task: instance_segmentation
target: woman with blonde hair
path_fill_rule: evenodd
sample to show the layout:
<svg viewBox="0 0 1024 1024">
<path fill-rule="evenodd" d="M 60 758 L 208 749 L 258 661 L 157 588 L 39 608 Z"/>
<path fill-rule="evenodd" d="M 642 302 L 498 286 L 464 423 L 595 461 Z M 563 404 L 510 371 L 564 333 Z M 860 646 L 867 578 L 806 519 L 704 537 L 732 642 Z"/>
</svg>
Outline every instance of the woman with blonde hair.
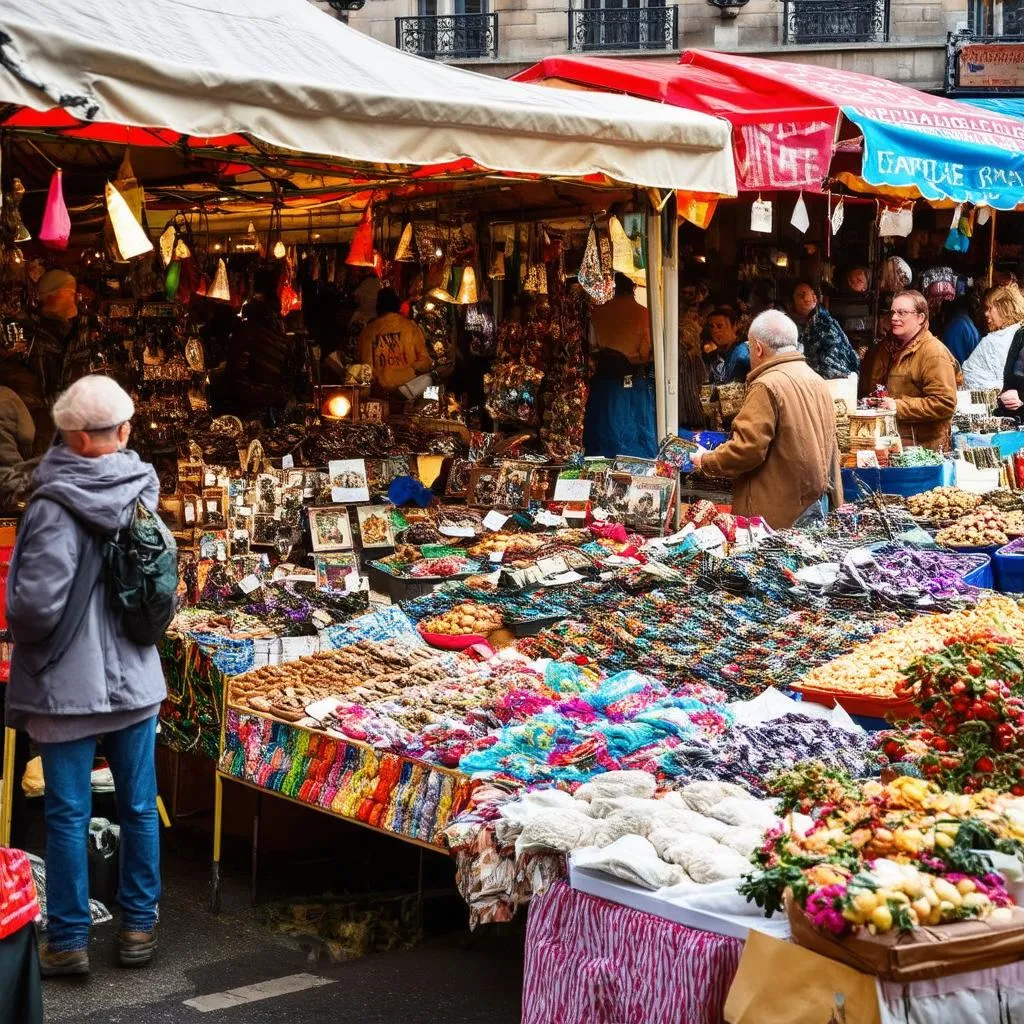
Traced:
<svg viewBox="0 0 1024 1024">
<path fill-rule="evenodd" d="M 974 351 L 964 364 L 963 371 L 965 386 L 972 390 L 1003 390 L 1004 372 L 1008 354 L 1015 335 L 1024 322 L 1024 297 L 1015 283 L 990 289 L 985 296 L 983 311 L 989 333 L 984 336 Z"/>
</svg>

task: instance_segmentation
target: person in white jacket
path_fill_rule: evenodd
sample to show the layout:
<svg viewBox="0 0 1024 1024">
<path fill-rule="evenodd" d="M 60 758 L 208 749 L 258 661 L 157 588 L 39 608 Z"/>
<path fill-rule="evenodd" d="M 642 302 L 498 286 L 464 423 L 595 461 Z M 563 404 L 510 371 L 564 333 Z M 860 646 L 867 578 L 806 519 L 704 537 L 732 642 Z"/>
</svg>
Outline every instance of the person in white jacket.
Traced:
<svg viewBox="0 0 1024 1024">
<path fill-rule="evenodd" d="M 1005 363 L 1010 346 L 1017 331 L 1024 322 L 1024 296 L 1015 283 L 990 289 L 986 294 L 983 311 L 989 333 L 985 335 L 963 366 L 964 385 L 971 390 L 1002 390 Z"/>
</svg>

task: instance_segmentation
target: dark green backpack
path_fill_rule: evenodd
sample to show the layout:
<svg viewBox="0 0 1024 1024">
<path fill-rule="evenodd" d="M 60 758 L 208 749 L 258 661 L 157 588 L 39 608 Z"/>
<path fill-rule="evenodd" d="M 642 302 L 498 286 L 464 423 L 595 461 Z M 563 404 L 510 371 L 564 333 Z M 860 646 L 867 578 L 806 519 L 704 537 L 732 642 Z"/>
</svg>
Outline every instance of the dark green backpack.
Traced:
<svg viewBox="0 0 1024 1024">
<path fill-rule="evenodd" d="M 178 577 L 176 544 L 172 535 L 160 518 L 138 501 L 130 524 L 104 541 L 103 552 L 112 607 L 120 614 L 123 633 L 139 645 L 154 645 L 162 638 L 175 613 Z"/>
</svg>

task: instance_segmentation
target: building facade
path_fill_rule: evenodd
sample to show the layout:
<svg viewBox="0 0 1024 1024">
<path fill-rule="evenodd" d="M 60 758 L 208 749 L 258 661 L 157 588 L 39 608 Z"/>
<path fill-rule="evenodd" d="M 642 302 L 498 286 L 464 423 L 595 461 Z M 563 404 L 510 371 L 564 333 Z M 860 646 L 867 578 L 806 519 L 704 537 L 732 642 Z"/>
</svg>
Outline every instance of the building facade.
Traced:
<svg viewBox="0 0 1024 1024">
<path fill-rule="evenodd" d="M 1024 0 L 680 0 L 674 4 L 666 0 L 362 0 L 312 0 L 320 7 L 334 11 L 354 28 L 404 50 L 505 78 L 548 56 L 570 53 L 668 59 L 689 48 L 708 48 L 821 65 L 866 73 L 934 92 L 942 91 L 947 79 L 947 57 L 953 37 L 1024 37 Z"/>
</svg>

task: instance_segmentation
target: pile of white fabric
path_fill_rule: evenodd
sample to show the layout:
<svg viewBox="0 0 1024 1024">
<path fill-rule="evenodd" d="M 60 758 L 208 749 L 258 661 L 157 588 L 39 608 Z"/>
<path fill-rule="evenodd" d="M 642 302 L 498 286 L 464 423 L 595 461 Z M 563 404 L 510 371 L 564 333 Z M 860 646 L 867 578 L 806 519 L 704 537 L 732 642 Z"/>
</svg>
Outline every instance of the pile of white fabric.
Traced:
<svg viewBox="0 0 1024 1024">
<path fill-rule="evenodd" d="M 577 852 L 575 862 L 578 867 L 595 868 L 653 890 L 688 883 L 701 885 L 738 877 L 751 871 L 750 854 L 759 846 L 765 831 L 780 824 L 771 801 L 756 800 L 739 787 L 726 782 L 697 782 L 657 797 L 655 778 L 643 771 L 614 771 L 598 776 L 572 794 L 553 789 L 533 791 L 503 806 L 495 827 L 497 841 L 504 846 L 514 840 L 517 856 L 534 851 Z"/>
</svg>

